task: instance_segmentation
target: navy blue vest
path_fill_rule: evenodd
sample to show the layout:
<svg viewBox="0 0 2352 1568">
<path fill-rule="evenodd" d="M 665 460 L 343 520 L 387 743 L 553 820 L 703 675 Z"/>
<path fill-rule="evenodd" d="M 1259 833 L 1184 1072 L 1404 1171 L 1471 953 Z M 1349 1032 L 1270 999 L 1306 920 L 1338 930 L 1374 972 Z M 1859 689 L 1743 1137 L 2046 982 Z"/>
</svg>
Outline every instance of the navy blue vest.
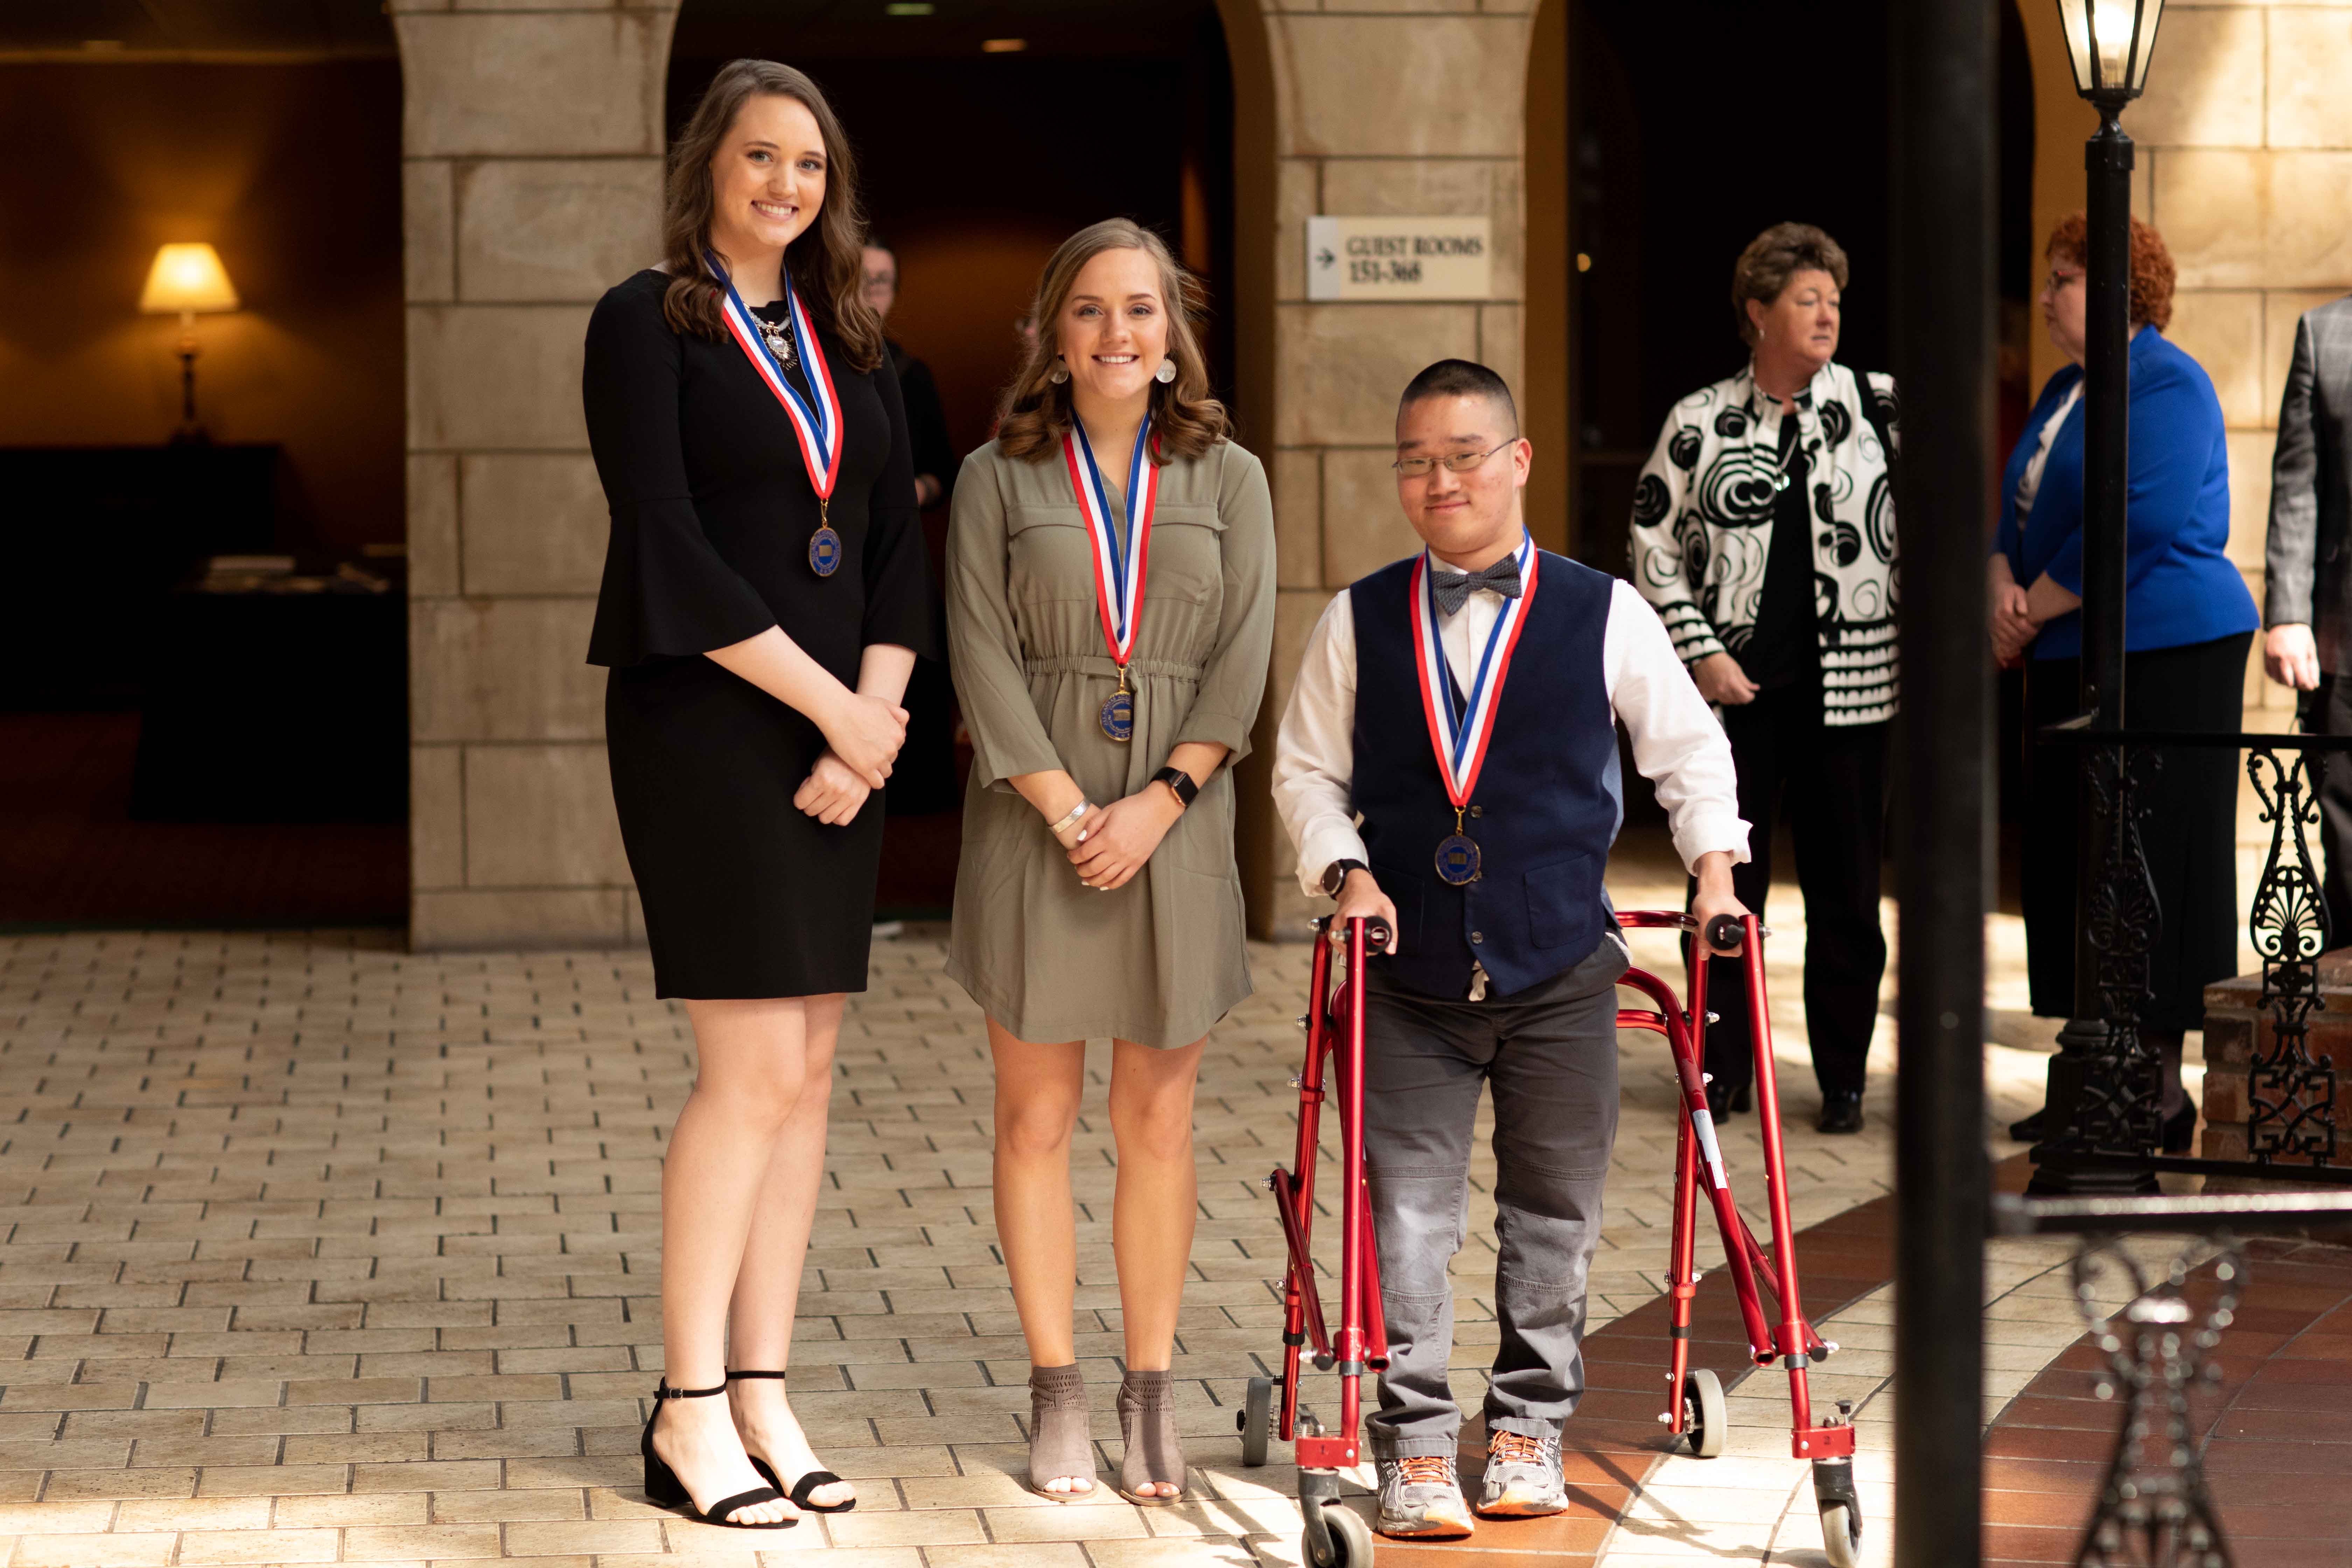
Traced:
<svg viewBox="0 0 2352 1568">
<path fill-rule="evenodd" d="M 1619 752 L 1601 654 L 1614 579 L 1566 558 L 1544 552 L 1465 828 L 1482 850 L 1482 876 L 1465 888 L 1450 887 L 1436 875 L 1434 853 L 1455 822 L 1421 705 L 1411 618 L 1413 557 L 1393 563 L 1350 586 L 1358 670 L 1351 795 L 1374 877 L 1398 910 L 1398 952 L 1385 962 L 1396 981 L 1428 995 L 1461 998 L 1469 992 L 1474 963 L 1485 965 L 1492 994 L 1507 994 L 1552 978 L 1593 952 L 1607 926 L 1604 868 L 1622 817 Z"/>
</svg>

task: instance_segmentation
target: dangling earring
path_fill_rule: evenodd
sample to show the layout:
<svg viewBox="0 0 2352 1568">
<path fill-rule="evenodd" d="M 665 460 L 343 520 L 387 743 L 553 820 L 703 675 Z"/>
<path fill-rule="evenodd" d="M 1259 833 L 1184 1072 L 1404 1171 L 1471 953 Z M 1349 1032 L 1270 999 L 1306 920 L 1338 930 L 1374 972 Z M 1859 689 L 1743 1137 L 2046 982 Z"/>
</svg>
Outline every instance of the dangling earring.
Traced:
<svg viewBox="0 0 2352 1568">
<path fill-rule="evenodd" d="M 1177 379 L 1178 370 L 1172 359 L 1164 359 L 1156 372 L 1154 379 L 1161 384 L 1171 384 Z"/>
<path fill-rule="evenodd" d="M 1068 383 L 1069 373 L 1066 363 L 1058 359 L 1049 371 L 1046 379 L 1051 384 L 1059 385 Z"/>
</svg>

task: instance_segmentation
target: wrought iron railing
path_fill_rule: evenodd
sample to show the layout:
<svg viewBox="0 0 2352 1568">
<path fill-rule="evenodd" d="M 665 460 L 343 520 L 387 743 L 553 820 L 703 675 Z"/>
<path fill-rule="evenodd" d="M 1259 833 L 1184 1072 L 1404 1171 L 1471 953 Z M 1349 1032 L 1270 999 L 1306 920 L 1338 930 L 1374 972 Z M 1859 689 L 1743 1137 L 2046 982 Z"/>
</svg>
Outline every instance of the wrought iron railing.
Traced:
<svg viewBox="0 0 2352 1568">
<path fill-rule="evenodd" d="M 2321 879 L 2309 835 L 2320 821 L 2317 788 L 2331 754 L 2352 752 L 2352 736 L 2099 731 L 2060 725 L 2039 732 L 2043 743 L 2091 748 L 2085 769 L 2095 812 L 2095 879 L 2085 909 L 2103 1026 L 2061 1036 L 2062 1056 L 2072 1056 L 2052 1077 L 2068 1082 L 2065 1105 L 2053 1091 L 2045 1137 L 2032 1154 L 2043 1174 L 2132 1172 L 2149 1186 L 2157 1171 L 2352 1184 L 2352 1167 L 2337 1165 L 2337 1068 L 2332 1053 L 2311 1049 L 2311 1015 L 2324 1008 L 2317 962 L 2331 940 Z M 2149 946 L 2161 917 L 2142 838 L 2139 793 L 2167 749 L 2242 749 L 2272 838 L 2249 910 L 2248 930 L 2263 967 L 2258 1015 L 2271 1025 L 2267 1040 L 2256 1030 L 2247 1087 L 2248 1157 L 2242 1161 L 2159 1153 L 2163 1084 L 2160 1062 L 2140 1031 L 2140 1006 L 2148 995 Z"/>
<path fill-rule="evenodd" d="M 2248 1287 L 2248 1263 L 2241 1234 L 2284 1226 L 2314 1229 L 2352 1226 L 2352 1193 L 2305 1192 L 2201 1195 L 2040 1199 L 2004 1194 L 1994 1195 L 1989 1230 L 1995 1235 L 2075 1234 L 2079 1238 L 2072 1268 L 2078 1308 L 2107 1363 L 2094 1390 L 2124 1408 L 2102 1489 L 2074 1561 L 2079 1568 L 2231 1568 L 2226 1532 L 2203 1476 L 2201 1442 L 2192 1425 L 2191 1393 L 2216 1365 L 2210 1359 Z M 2118 1244 L 2132 1233 L 2184 1233 L 2184 1245 L 2156 1273 Z M 2210 1268 L 2214 1285 L 2209 1300 L 2194 1300 L 2187 1288 L 2193 1274 Z M 2121 1305 L 2105 1304 L 2120 1292 Z"/>
</svg>

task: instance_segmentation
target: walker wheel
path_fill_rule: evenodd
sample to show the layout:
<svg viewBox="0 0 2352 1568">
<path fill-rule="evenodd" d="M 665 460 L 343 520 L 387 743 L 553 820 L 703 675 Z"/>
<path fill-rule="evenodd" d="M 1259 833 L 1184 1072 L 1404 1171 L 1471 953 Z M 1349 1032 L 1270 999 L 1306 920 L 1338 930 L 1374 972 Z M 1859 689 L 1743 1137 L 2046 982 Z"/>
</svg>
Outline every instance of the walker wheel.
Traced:
<svg viewBox="0 0 2352 1568">
<path fill-rule="evenodd" d="M 1686 1373 L 1683 1389 L 1685 1434 L 1693 1455 L 1708 1459 L 1722 1454 L 1727 1432 L 1727 1414 L 1722 1384 L 1715 1371 L 1697 1367 Z"/>
<path fill-rule="evenodd" d="M 1832 1568 L 1858 1568 L 1862 1561 L 1861 1545 L 1864 1526 L 1858 1507 L 1850 1503 L 1837 1503 L 1821 1507 L 1820 1517 L 1825 1554 Z"/>
<path fill-rule="evenodd" d="M 1360 1515 L 1341 1504 L 1330 1503 L 1323 1505 L 1323 1518 L 1330 1545 L 1330 1555 L 1320 1557 L 1313 1555 L 1311 1535 L 1307 1539 L 1307 1559 L 1315 1568 L 1370 1568 L 1373 1562 L 1374 1539 L 1369 1525 Z"/>
<path fill-rule="evenodd" d="M 1814 1461 L 1813 1479 L 1825 1552 L 1833 1568 L 1857 1568 L 1862 1560 L 1860 1546 L 1864 1529 L 1862 1514 L 1854 1488 L 1851 1458 Z"/>
<path fill-rule="evenodd" d="M 1273 1383 L 1268 1377 L 1251 1377 L 1247 1383 L 1244 1407 L 1236 1415 L 1236 1425 L 1241 1436 L 1242 1464 L 1246 1467 L 1261 1467 L 1266 1463 L 1273 1424 Z"/>
</svg>

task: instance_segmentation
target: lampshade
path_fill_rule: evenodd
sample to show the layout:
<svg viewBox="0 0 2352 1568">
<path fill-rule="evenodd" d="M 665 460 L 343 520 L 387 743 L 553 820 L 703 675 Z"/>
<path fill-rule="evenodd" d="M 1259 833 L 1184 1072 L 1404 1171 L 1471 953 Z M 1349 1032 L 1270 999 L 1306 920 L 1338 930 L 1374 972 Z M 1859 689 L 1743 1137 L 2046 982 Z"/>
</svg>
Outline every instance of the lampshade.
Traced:
<svg viewBox="0 0 2352 1568">
<path fill-rule="evenodd" d="M 2143 89 L 2164 0 L 2057 0 L 2079 95 L 2095 101 L 2121 102 L 2139 95 Z"/>
<path fill-rule="evenodd" d="M 201 241 L 163 244 L 154 258 L 139 304 L 144 313 L 174 313 L 236 310 L 239 299 L 213 246 Z"/>
</svg>

